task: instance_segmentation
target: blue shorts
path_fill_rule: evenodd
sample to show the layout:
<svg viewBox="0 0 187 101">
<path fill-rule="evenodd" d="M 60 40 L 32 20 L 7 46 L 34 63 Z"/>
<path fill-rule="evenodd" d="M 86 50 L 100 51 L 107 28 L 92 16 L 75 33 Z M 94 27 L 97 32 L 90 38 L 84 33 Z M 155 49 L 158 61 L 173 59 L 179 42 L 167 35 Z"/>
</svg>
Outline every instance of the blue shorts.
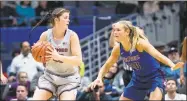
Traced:
<svg viewBox="0 0 187 101">
<path fill-rule="evenodd" d="M 135 75 L 134 71 L 132 77 L 132 78 L 130 82 L 124 89 L 124 91 L 123 96 L 129 99 L 136 100 L 144 100 L 145 97 L 147 97 L 145 96 L 149 94 L 157 88 L 155 87 L 159 87 L 161 90 L 162 92 L 164 89 L 164 80 L 163 76 L 159 73 L 154 74 L 156 73 L 154 73 L 150 75 L 144 76 L 143 77 Z"/>
</svg>

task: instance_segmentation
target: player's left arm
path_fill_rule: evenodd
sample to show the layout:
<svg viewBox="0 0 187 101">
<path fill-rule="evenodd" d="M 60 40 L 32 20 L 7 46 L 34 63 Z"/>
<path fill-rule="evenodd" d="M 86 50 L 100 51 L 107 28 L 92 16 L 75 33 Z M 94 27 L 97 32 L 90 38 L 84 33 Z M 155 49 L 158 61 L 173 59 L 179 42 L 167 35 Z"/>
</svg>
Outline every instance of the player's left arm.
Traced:
<svg viewBox="0 0 187 101">
<path fill-rule="evenodd" d="M 79 39 L 77 34 L 73 32 L 70 39 L 70 44 L 72 55 L 73 56 L 63 56 L 61 55 L 59 59 L 63 62 L 66 63 L 78 66 L 80 66 L 82 62 L 82 55 L 80 43 Z"/>
<path fill-rule="evenodd" d="M 149 41 L 148 41 L 141 39 L 140 38 L 139 42 L 141 46 L 143 49 L 144 50 L 159 61 L 163 63 L 164 64 L 168 65 L 169 66 L 173 69 L 177 67 L 179 67 L 183 64 L 181 63 L 180 63 L 176 65 L 169 59 L 165 56 L 163 55 L 150 44 Z"/>
</svg>

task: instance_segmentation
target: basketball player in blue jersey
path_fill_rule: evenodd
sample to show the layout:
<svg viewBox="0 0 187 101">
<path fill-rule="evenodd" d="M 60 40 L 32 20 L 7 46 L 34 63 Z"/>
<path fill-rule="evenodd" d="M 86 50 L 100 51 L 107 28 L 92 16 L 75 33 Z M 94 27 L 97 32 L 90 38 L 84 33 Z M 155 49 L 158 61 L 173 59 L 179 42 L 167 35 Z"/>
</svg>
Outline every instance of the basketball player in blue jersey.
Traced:
<svg viewBox="0 0 187 101">
<path fill-rule="evenodd" d="M 157 60 L 171 67 L 171 69 L 175 69 L 182 66 L 184 64 L 181 62 L 176 64 L 176 65 L 170 60 L 166 57 L 160 53 L 150 44 L 148 40 L 144 35 L 143 31 L 142 31 L 137 27 L 133 26 L 129 21 L 120 21 L 116 23 L 113 29 L 114 36 L 116 41 L 117 41 L 114 45 L 114 47 L 110 56 L 106 62 L 100 70 L 97 79 L 93 82 L 90 85 L 93 90 L 96 86 L 100 86 L 103 82 L 102 81 L 103 77 L 107 72 L 112 65 L 117 61 L 120 54 L 123 58 L 123 62 L 134 69 L 133 73 L 132 78 L 130 82 L 124 89 L 124 91 L 119 100 L 144 100 L 144 97 L 148 94 L 150 94 L 149 100 L 161 100 L 162 98 L 162 93 L 164 89 L 163 88 L 162 75 L 160 71 L 160 66 Z"/>
<path fill-rule="evenodd" d="M 50 48 L 47 52 L 49 55 L 46 56 L 47 61 L 46 63 L 46 67 L 43 75 L 39 78 L 38 85 L 38 86 L 35 91 L 33 98 L 33 100 L 46 100 L 50 99 L 53 95 L 57 96 L 60 100 L 75 100 L 77 92 L 76 88 L 78 88 L 80 84 L 79 66 L 81 65 L 82 61 L 82 56 L 80 44 L 78 36 L 75 32 L 69 29 L 68 30 L 70 12 L 69 10 L 62 8 L 56 8 L 51 14 L 51 18 L 52 28 L 42 33 L 40 37 L 39 41 L 47 41 L 51 43 L 54 49 L 54 50 Z"/>
</svg>

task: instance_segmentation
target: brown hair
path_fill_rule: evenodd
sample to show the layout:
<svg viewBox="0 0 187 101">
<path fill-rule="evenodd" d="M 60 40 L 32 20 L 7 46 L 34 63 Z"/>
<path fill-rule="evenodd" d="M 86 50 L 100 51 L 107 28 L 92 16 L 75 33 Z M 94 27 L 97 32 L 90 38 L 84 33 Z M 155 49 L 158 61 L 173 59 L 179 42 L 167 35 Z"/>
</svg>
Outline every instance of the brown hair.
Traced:
<svg viewBox="0 0 187 101">
<path fill-rule="evenodd" d="M 64 8 L 57 8 L 53 10 L 51 14 L 51 18 L 50 21 L 53 27 L 55 24 L 54 19 L 57 18 L 58 18 L 63 14 L 67 12 L 68 13 L 70 13 L 70 11 Z"/>
<path fill-rule="evenodd" d="M 145 35 L 143 30 L 138 27 L 131 25 L 133 24 L 129 21 L 123 20 L 124 21 L 119 21 L 119 23 L 123 25 L 125 30 L 125 31 L 129 30 L 129 35 L 131 46 L 130 52 L 131 50 L 131 52 L 135 50 L 136 45 L 140 37 L 141 38 L 147 41 L 148 41 L 147 37 Z"/>
<path fill-rule="evenodd" d="M 182 51 L 181 60 L 185 62 L 187 61 L 187 57 L 186 59 L 187 55 L 186 56 L 187 48 L 187 37 L 185 37 L 182 43 Z"/>
</svg>

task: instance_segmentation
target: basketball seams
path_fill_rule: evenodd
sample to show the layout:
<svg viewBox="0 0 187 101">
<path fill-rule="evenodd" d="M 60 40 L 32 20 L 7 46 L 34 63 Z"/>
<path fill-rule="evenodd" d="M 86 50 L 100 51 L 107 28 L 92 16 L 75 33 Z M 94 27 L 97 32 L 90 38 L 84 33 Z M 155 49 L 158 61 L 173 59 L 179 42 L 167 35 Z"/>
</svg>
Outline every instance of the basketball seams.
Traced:
<svg viewBox="0 0 187 101">
<path fill-rule="evenodd" d="M 44 55 L 44 59 L 45 60 L 41 61 L 45 63 L 46 61 L 46 57 L 45 59 L 46 54 L 46 50 L 47 48 L 45 48 L 44 52 L 45 50 Z M 46 46 L 48 47 L 48 45 Z"/>
<path fill-rule="evenodd" d="M 43 41 L 41 42 L 39 42 L 35 44 L 31 51 L 32 51 L 32 54 L 34 58 L 37 62 L 41 62 L 42 63 L 46 62 L 46 57 L 44 57 L 48 54 L 45 52 L 49 49 L 47 49 L 48 47 L 53 48 L 51 44 L 49 43 L 51 42 Z"/>
<path fill-rule="evenodd" d="M 33 52 L 33 51 L 32 50 L 33 50 L 34 50 L 40 46 L 42 45 L 37 45 L 36 47 L 32 48 L 32 49 L 31 51 L 32 51 L 32 53 L 32 54 L 34 58 L 36 54 L 34 54 L 36 51 Z M 37 44 L 37 43 L 36 42 L 36 44 Z"/>
<path fill-rule="evenodd" d="M 43 47 L 43 41 L 39 46 L 41 46 L 38 48 L 40 48 L 40 50 L 36 53 L 36 57 L 35 55 L 37 62 L 38 60 L 38 56 Z M 41 49 L 40 47 L 42 46 L 42 47 Z"/>
<path fill-rule="evenodd" d="M 44 58 L 45 63 L 46 61 L 46 57 L 45 59 L 46 54 L 46 50 L 48 46 L 52 46 L 50 44 L 47 44 L 46 48 L 45 46 Z"/>
<path fill-rule="evenodd" d="M 40 55 L 41 52 L 45 52 L 41 50 L 43 50 L 43 48 L 45 49 L 47 44 L 44 44 L 44 46 L 42 46 L 42 48 L 41 48 L 36 56 L 37 60 L 39 58 L 41 59 L 38 61 L 41 61 L 42 59 L 41 58 L 43 58 L 37 55 Z M 43 42 L 42 43 L 41 45 L 43 45 Z M 42 62 L 43 62 L 44 61 L 42 61 Z"/>
</svg>

